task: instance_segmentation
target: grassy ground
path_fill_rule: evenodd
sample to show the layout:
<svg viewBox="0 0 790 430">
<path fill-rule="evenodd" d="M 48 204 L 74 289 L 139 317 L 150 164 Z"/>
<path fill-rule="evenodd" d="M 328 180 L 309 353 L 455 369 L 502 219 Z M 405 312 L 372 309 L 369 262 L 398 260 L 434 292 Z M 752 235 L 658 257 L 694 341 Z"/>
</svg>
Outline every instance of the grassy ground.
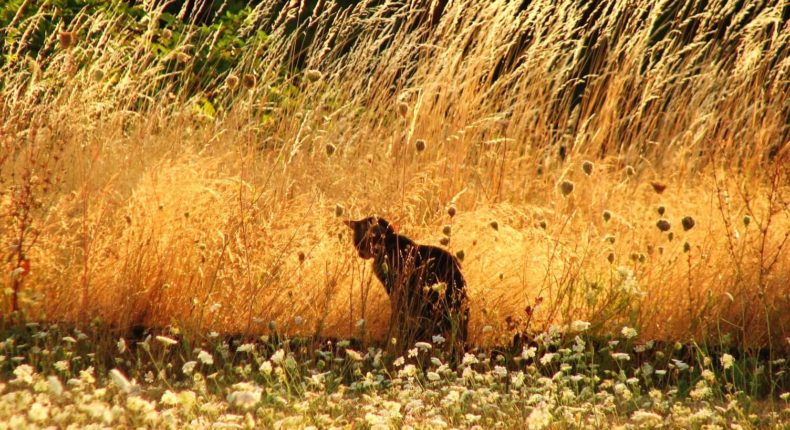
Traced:
<svg viewBox="0 0 790 430">
<path fill-rule="evenodd" d="M 386 342 L 389 305 L 368 264 L 357 258 L 341 220 L 379 213 L 417 242 L 442 245 L 461 256 L 470 291 L 472 344 L 483 349 L 552 331 L 566 333 L 569 353 L 555 357 L 573 363 L 573 322 L 588 322 L 586 344 L 636 331 L 635 344 L 681 345 L 696 358 L 686 386 L 673 379 L 661 384 L 662 400 L 648 400 L 649 382 L 633 372 L 622 377 L 589 371 L 586 378 L 600 378 L 575 402 L 560 400 L 578 366 L 547 383 L 537 375 L 555 376 L 538 363 L 546 350 L 526 364 L 507 361 L 508 371 L 525 373 L 525 386 L 513 392 L 494 363 L 474 365 L 493 404 L 521 409 L 505 416 L 454 405 L 420 409 L 415 422 L 427 423 L 434 410 L 452 426 L 470 426 L 463 414 L 482 415 L 484 429 L 499 421 L 518 428 L 539 406 L 560 422 L 593 419 L 592 426 L 628 422 L 639 408 L 661 414 L 664 424 L 685 427 L 671 418 L 707 411 L 727 421 L 735 399 L 743 426 L 778 424 L 786 382 L 782 359 L 790 348 L 790 140 L 788 7 L 779 1 L 757 5 L 686 2 L 494 2 L 471 0 L 422 8 L 391 2 L 342 8 L 330 1 L 308 9 L 296 4 L 230 10 L 204 26 L 148 3 L 132 6 L 57 1 L 38 8 L 27 2 L 10 2 L 0 8 L 4 36 L 0 78 L 0 248 L 3 327 L 19 344 L 34 345 L 19 321 L 57 322 L 84 329 L 96 324 L 109 332 L 89 335 L 91 344 L 113 332 L 113 345 L 134 326 L 157 327 L 180 339 L 173 352 L 147 360 L 145 366 L 173 366 L 165 378 L 144 382 L 146 371 L 127 364 L 121 371 L 140 380 L 142 399 L 164 405 L 156 390 L 193 390 L 199 402 L 227 403 L 232 383 L 252 383 L 239 391 L 260 391 L 270 418 L 249 415 L 266 427 L 315 399 L 332 419 L 380 414 L 383 402 L 413 397 L 435 406 L 452 390 L 477 389 L 460 367 L 436 380 L 397 378 L 403 367 L 372 368 L 372 355 L 360 362 L 362 376 L 331 370 L 349 391 L 369 370 L 376 383 L 368 397 L 302 388 L 291 398 L 279 391 L 290 385 L 257 369 L 274 352 L 257 348 L 248 372 L 205 392 L 173 362 L 198 359 L 191 345 L 211 332 L 271 335 L 269 325 L 291 338 L 357 339 L 359 350 Z M 33 382 L 7 382 L 0 393 L 33 393 L 44 376 L 79 377 L 40 366 L 43 351 L 76 346 L 49 339 L 38 351 L 0 352 L 8 376 L 21 364 L 33 365 Z M 730 380 L 718 369 L 713 383 L 701 374 L 731 353 L 744 377 Z M 78 384 L 81 391 L 49 404 L 79 407 L 95 387 Z M 700 379 L 712 389 L 712 400 L 686 397 Z M 94 367 L 101 388 L 114 364 L 103 358 Z M 323 369 L 307 354 L 296 380 Z M 651 366 L 678 377 L 683 366 L 650 360 Z M 128 398 L 111 384 L 99 402 Z M 770 406 L 751 409 L 738 393 L 748 399 L 768 397 Z M 31 397 L 5 409 L 10 416 L 27 410 Z M 199 346 L 217 357 L 220 341 Z M 210 417 L 196 408 L 176 418 Z M 634 395 L 625 399 L 615 391 L 618 381 Z M 464 404 L 482 407 L 485 392 Z M 525 405 L 522 397 L 554 395 Z M 399 409 L 395 423 L 407 422 L 406 409 Z M 235 363 L 217 375 L 236 375 Z M 350 408 L 359 400 L 376 409 Z M 200 369 L 204 379 L 220 369 Z"/>
</svg>

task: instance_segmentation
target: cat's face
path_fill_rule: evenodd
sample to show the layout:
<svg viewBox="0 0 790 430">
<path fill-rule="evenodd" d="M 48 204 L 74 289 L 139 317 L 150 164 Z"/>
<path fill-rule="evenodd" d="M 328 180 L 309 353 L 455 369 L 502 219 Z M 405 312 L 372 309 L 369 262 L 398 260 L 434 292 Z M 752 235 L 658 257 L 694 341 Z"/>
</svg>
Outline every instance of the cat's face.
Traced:
<svg viewBox="0 0 790 430">
<path fill-rule="evenodd" d="M 389 226 L 385 220 L 374 217 L 368 217 L 357 221 L 351 220 L 343 221 L 347 226 L 353 230 L 353 242 L 355 247 L 358 251 L 359 256 L 364 259 L 374 258 L 375 256 L 383 246 Z"/>
</svg>

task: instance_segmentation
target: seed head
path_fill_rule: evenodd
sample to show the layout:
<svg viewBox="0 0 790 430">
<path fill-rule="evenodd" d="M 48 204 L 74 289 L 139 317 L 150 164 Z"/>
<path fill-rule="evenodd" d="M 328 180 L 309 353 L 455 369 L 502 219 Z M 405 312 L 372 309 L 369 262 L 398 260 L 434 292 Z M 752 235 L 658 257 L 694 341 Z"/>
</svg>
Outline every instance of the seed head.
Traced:
<svg viewBox="0 0 790 430">
<path fill-rule="evenodd" d="M 611 212 L 607 210 L 604 210 L 602 215 L 605 222 L 608 222 L 611 218 Z"/>
<path fill-rule="evenodd" d="M 190 55 L 184 52 L 179 52 L 176 57 L 176 59 L 179 63 L 184 64 L 190 61 L 191 57 Z"/>
<path fill-rule="evenodd" d="M 460 250 L 456 252 L 456 257 L 459 259 L 457 260 L 463 261 L 465 257 L 465 254 L 463 250 Z"/>
<path fill-rule="evenodd" d="M 663 206 L 658 206 L 656 210 L 657 210 L 657 213 L 661 216 L 663 216 L 666 210 L 664 206 L 662 205 Z"/>
<path fill-rule="evenodd" d="M 408 114 L 409 108 L 408 104 L 404 102 L 400 102 L 397 106 L 398 114 L 403 117 L 404 117 Z"/>
<path fill-rule="evenodd" d="M 322 73 L 320 71 L 316 70 L 307 70 L 306 75 L 307 79 L 311 82 L 316 82 L 322 79 L 323 77 Z"/>
<path fill-rule="evenodd" d="M 303 251 L 299 251 L 297 255 L 299 262 L 302 263 L 305 261 L 306 257 L 305 253 Z"/>
<path fill-rule="evenodd" d="M 628 167 L 627 165 L 625 170 L 627 175 L 630 176 L 634 176 L 636 172 L 635 171 L 634 167 L 633 167 L 629 165 Z"/>
<path fill-rule="evenodd" d="M 425 150 L 426 148 L 426 141 L 423 139 L 417 139 L 415 143 L 415 147 L 418 152 L 421 152 Z"/>
<path fill-rule="evenodd" d="M 445 225 L 442 230 L 443 234 L 450 237 L 452 229 L 450 225 Z"/>
<path fill-rule="evenodd" d="M 440 238 L 440 244 L 444 246 L 446 246 L 448 245 L 450 241 L 449 237 L 445 237 L 447 236 Z"/>
<path fill-rule="evenodd" d="M 665 219 L 661 219 L 657 221 L 656 225 L 659 230 L 663 232 L 670 230 L 671 226 L 670 222 Z"/>
<path fill-rule="evenodd" d="M 99 69 L 96 69 L 92 72 L 91 76 L 93 80 L 97 82 L 101 82 L 104 78 L 105 75 L 103 70 Z"/>
<path fill-rule="evenodd" d="M 666 184 L 657 181 L 653 181 L 652 180 L 651 185 L 656 193 L 660 194 L 663 193 L 667 186 Z"/>
<path fill-rule="evenodd" d="M 335 153 L 336 149 L 335 145 L 331 144 L 332 143 L 327 143 L 325 146 L 325 151 L 327 155 L 327 156 L 331 156 Z"/>
<path fill-rule="evenodd" d="M 456 214 L 456 210 L 455 206 L 452 206 L 452 205 L 447 208 L 447 213 L 452 219 Z"/>
<path fill-rule="evenodd" d="M 670 231 L 667 236 L 668 241 L 672 241 L 674 238 L 674 232 L 672 232 Z"/>
<path fill-rule="evenodd" d="M 492 220 L 489 225 L 493 230 L 498 231 L 499 226 L 497 221 L 496 220 Z"/>
<path fill-rule="evenodd" d="M 250 74 L 244 74 L 242 78 L 242 83 L 246 89 L 252 89 L 256 84 L 256 79 L 254 75 Z"/>
<path fill-rule="evenodd" d="M 169 29 L 164 29 L 162 32 L 162 39 L 167 40 L 171 39 L 172 37 L 172 31 Z"/>
<path fill-rule="evenodd" d="M 239 77 L 234 74 L 229 74 L 226 79 L 226 84 L 231 90 L 236 89 L 239 83 Z"/>
<path fill-rule="evenodd" d="M 687 216 L 683 218 L 682 219 L 681 221 L 684 231 L 687 231 L 691 229 L 695 226 L 695 221 L 691 216 Z"/>
<path fill-rule="evenodd" d="M 743 220 L 742 220 L 745 227 L 747 227 L 750 225 L 751 221 L 751 217 L 748 215 L 744 215 Z"/>
<path fill-rule="evenodd" d="M 560 188 L 563 195 L 563 196 L 567 196 L 571 193 L 573 192 L 575 186 L 573 182 L 566 180 L 560 184 Z"/>
<path fill-rule="evenodd" d="M 582 163 L 582 169 L 584 173 L 588 176 L 592 174 L 594 164 L 590 161 L 586 160 Z"/>
<path fill-rule="evenodd" d="M 344 207 L 340 204 L 336 204 L 335 211 L 336 218 L 337 217 L 341 217 L 344 213 Z"/>
<path fill-rule="evenodd" d="M 608 234 L 604 237 L 604 241 L 605 241 L 611 244 L 614 244 L 616 240 L 616 238 L 614 235 Z"/>
<path fill-rule="evenodd" d="M 615 254 L 611 252 L 607 255 L 607 259 L 611 265 L 611 263 L 614 263 L 615 259 Z"/>
<path fill-rule="evenodd" d="M 63 31 L 59 33 L 59 42 L 62 49 L 68 49 L 76 43 L 76 38 L 74 33 L 69 31 Z"/>
<path fill-rule="evenodd" d="M 541 220 L 539 223 L 539 226 L 540 228 L 545 230 L 547 227 L 547 222 L 545 220 Z"/>
<path fill-rule="evenodd" d="M 690 251 L 691 247 L 689 242 L 684 242 L 683 249 L 684 253 L 688 253 Z"/>
</svg>

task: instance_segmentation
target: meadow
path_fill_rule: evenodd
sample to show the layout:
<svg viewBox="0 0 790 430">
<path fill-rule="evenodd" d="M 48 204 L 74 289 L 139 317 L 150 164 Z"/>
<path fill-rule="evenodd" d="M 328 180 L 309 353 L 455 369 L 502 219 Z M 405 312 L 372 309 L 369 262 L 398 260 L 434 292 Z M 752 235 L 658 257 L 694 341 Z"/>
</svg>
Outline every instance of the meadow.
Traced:
<svg viewBox="0 0 790 430">
<path fill-rule="evenodd" d="M 786 428 L 789 421 L 790 277 L 790 7 L 780 1 L 617 1 L 299 2 L 223 3 L 210 17 L 157 2 L 19 1 L 0 6 L 3 39 L 0 71 L 0 428 L 87 426 L 338 428 L 596 428 L 609 426 L 687 428 Z M 402 356 L 388 354 L 389 301 L 367 262 L 358 258 L 343 220 L 382 215 L 417 242 L 442 246 L 460 257 L 469 286 L 472 346 L 462 362 L 452 367 L 436 343 L 404 347 Z"/>
</svg>

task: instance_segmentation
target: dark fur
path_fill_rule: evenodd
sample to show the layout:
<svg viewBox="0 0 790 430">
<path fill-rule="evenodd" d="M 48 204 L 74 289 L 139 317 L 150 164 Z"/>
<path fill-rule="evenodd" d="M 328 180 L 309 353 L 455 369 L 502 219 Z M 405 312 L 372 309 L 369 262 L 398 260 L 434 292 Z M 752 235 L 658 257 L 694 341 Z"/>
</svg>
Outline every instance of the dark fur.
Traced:
<svg viewBox="0 0 790 430">
<path fill-rule="evenodd" d="M 360 257 L 373 260 L 374 273 L 384 286 L 390 298 L 392 309 L 392 323 L 390 329 L 405 346 L 410 346 L 413 341 L 430 341 L 433 335 L 440 334 L 446 338 L 449 345 L 463 349 L 467 339 L 468 313 L 466 286 L 459 262 L 455 257 L 445 250 L 434 246 L 420 245 L 405 236 L 397 234 L 388 222 L 381 218 L 369 217 L 360 220 L 344 222 L 353 230 L 353 240 Z M 443 284 L 447 287 L 442 291 L 433 286 Z"/>
</svg>

